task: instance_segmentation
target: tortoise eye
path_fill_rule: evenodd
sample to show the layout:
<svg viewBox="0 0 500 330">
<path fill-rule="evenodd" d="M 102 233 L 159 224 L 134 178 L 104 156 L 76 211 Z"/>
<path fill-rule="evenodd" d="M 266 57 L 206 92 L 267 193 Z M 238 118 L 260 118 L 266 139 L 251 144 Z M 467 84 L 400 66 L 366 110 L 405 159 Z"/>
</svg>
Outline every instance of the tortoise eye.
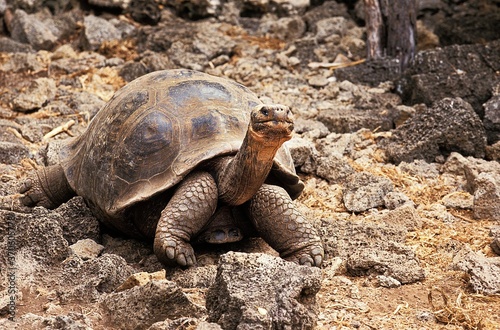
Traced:
<svg viewBox="0 0 500 330">
<path fill-rule="evenodd" d="M 269 114 L 269 111 L 267 109 L 263 108 L 260 110 L 260 111 L 262 115 L 266 116 L 266 118 Z"/>
</svg>

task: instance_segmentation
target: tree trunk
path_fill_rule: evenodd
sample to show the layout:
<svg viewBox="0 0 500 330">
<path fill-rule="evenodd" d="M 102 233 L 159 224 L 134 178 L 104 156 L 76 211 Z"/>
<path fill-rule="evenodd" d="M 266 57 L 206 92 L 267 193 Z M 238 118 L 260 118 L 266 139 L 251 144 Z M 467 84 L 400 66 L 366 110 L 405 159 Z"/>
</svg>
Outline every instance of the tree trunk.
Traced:
<svg viewBox="0 0 500 330">
<path fill-rule="evenodd" d="M 386 56 L 399 59 L 401 71 L 403 71 L 410 65 L 414 58 L 416 45 L 416 0 L 401 0 L 397 1 L 387 0 L 364 0 L 365 10 L 365 17 L 367 32 L 367 56 L 368 60 L 382 58 Z"/>
</svg>

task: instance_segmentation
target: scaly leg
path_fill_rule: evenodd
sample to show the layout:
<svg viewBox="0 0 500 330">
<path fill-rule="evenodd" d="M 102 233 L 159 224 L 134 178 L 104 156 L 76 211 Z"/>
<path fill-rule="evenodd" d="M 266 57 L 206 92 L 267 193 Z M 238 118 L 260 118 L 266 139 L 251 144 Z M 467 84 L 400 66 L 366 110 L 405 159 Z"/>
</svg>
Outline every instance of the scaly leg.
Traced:
<svg viewBox="0 0 500 330">
<path fill-rule="evenodd" d="M 162 212 L 157 226 L 154 244 L 154 251 L 160 261 L 166 264 L 171 264 L 174 262 L 182 266 L 192 266 L 197 262 L 190 241 L 192 237 L 199 233 L 201 229 L 205 226 L 216 209 L 218 200 L 218 190 L 215 182 L 212 176 L 205 172 L 197 172 L 189 175 L 182 181 L 166 207 Z"/>
<path fill-rule="evenodd" d="M 320 266 L 324 257 L 324 249 L 320 238 L 314 227 L 295 207 L 292 200 L 284 189 L 278 186 L 264 184 L 251 200 L 248 206 L 248 211 L 249 215 L 261 237 L 272 247 L 279 252 L 284 259 L 305 265 L 316 266 Z"/>
<path fill-rule="evenodd" d="M 27 206 L 42 206 L 49 209 L 53 209 L 75 196 L 75 192 L 70 187 L 65 175 L 64 170 L 61 165 L 53 165 L 36 171 L 36 173 L 26 180 L 23 183 L 19 190 L 24 196 L 20 198 L 21 203 Z"/>
</svg>

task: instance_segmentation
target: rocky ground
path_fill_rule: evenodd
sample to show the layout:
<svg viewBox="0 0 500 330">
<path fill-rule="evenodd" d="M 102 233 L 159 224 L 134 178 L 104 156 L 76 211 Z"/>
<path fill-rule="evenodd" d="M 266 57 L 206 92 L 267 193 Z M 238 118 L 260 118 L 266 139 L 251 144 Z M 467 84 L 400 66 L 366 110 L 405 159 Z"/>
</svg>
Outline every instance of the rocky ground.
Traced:
<svg viewBox="0 0 500 330">
<path fill-rule="evenodd" d="M 418 52 L 414 66 L 402 75 L 393 60 L 366 63 L 362 4 L 358 1 L 279 1 L 275 0 L 193 1 L 60 0 L 54 1 L 0 1 L 0 109 L 0 329 L 282 329 L 500 329 L 500 43 L 498 31 L 500 12 L 498 1 L 418 1 Z M 57 161 L 56 152 L 60 142 L 82 133 L 95 113 L 122 85 L 150 71 L 175 68 L 188 68 L 230 78 L 247 85 L 262 98 L 290 106 L 297 116 L 296 135 L 289 143 L 298 171 L 307 187 L 296 203 L 322 234 L 327 258 L 321 270 L 285 262 L 258 237 L 226 246 L 197 246 L 198 266 L 190 269 L 164 268 L 152 253 L 151 244 L 118 236 L 101 227 L 79 196 L 52 211 L 41 208 L 29 209 L 18 204 L 18 186 L 34 168 Z"/>
</svg>

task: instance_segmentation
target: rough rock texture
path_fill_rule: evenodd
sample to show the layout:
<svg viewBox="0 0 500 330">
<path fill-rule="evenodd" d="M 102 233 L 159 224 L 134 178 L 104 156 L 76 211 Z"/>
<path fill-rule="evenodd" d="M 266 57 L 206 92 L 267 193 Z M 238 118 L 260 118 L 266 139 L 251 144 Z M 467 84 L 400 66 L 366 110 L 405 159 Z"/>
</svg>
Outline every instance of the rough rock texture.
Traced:
<svg viewBox="0 0 500 330">
<path fill-rule="evenodd" d="M 34 15 L 30 15 L 21 9 L 15 11 L 14 15 L 13 24 L 11 27 L 11 34 L 13 39 L 19 42 L 31 45 L 34 49 L 38 50 L 45 49 L 43 50 L 51 49 L 55 44 L 57 40 L 57 36 L 53 34 L 53 32 L 50 27 Z"/>
<path fill-rule="evenodd" d="M 500 94 L 495 95 L 485 103 L 483 104 L 484 112 L 484 117 L 483 121 L 487 134 L 488 142 L 492 144 L 500 140 Z"/>
<path fill-rule="evenodd" d="M 497 294 L 500 293 L 500 257 L 492 258 L 487 258 L 481 253 L 472 251 L 469 247 L 465 247 L 457 253 L 453 259 L 452 266 L 455 269 L 463 271 L 468 275 L 469 283 L 473 291 L 479 293 L 487 295 Z"/>
<path fill-rule="evenodd" d="M 403 161 L 410 162 L 416 159 L 423 159 L 429 162 L 435 161 L 436 157 L 443 153 L 448 154 L 454 151 L 459 152 L 466 156 L 470 155 L 479 158 L 484 157 L 485 153 L 486 139 L 485 131 L 480 119 L 468 103 L 459 98 L 446 98 L 436 103 L 433 107 L 417 113 L 403 124 L 394 130 L 392 136 L 385 141 L 383 147 L 392 162 L 399 163 Z"/>
<path fill-rule="evenodd" d="M 101 236 L 100 226 L 99 222 L 91 212 L 85 203 L 82 197 L 75 197 L 58 207 L 55 212 L 60 215 L 59 219 L 59 223 L 63 231 L 63 235 L 69 244 L 73 244 L 80 240 L 89 239 L 99 243 Z"/>
<path fill-rule="evenodd" d="M 452 97 L 460 97 L 472 106 L 475 111 L 483 118 L 484 112 L 482 105 L 491 98 L 491 86 L 498 84 L 499 77 L 491 74 L 500 70 L 500 40 L 485 44 L 469 45 L 455 45 L 417 53 L 415 57 L 415 63 L 406 73 L 400 84 L 405 104 L 425 103 L 429 106 L 442 99 Z"/>
<path fill-rule="evenodd" d="M 55 95 L 56 90 L 56 86 L 55 82 L 51 79 L 47 78 L 38 78 L 31 83 L 27 90 L 17 95 L 12 101 L 15 110 L 24 112 L 27 111 L 39 109 L 53 99 Z"/>
<path fill-rule="evenodd" d="M 344 206 L 350 211 L 355 212 L 361 212 L 373 208 L 384 205 L 384 198 L 387 193 L 393 191 L 394 187 L 392 182 L 386 178 L 375 176 L 367 172 L 359 172 L 348 177 L 343 193 Z"/>
<path fill-rule="evenodd" d="M 80 258 L 84 260 L 95 258 L 102 252 L 104 248 L 102 245 L 98 244 L 92 239 L 84 239 L 79 241 L 69 246 L 71 252 Z"/>
<path fill-rule="evenodd" d="M 347 271 L 353 275 L 367 275 L 376 274 L 391 277 L 403 284 L 422 280 L 425 276 L 424 271 L 420 266 L 414 251 L 410 248 L 404 245 L 407 230 L 399 225 L 392 225 L 343 221 L 323 220 L 322 230 L 325 246 L 325 254 L 342 258 L 346 263 Z"/>
<path fill-rule="evenodd" d="M 62 230 L 57 220 L 58 214 L 37 206 L 31 214 L 24 214 L 15 212 L 0 210 L 0 219 L 1 227 L 12 230 L 15 234 L 15 241 L 17 258 L 16 261 L 21 262 L 24 258 L 28 258 L 40 264 L 53 265 L 61 262 L 69 255 L 68 242 L 64 239 Z"/>
<path fill-rule="evenodd" d="M 108 254 L 104 254 L 97 258 L 94 258 L 84 261 L 79 257 L 75 255 L 65 260 L 59 281 L 60 287 L 57 291 L 58 297 L 62 303 L 76 302 L 85 303 L 97 301 L 102 293 L 108 293 L 113 291 L 129 277 L 134 271 L 132 267 L 128 265 L 124 259 L 116 255 Z"/>
<path fill-rule="evenodd" d="M 208 291 L 206 304 L 210 321 L 218 323 L 224 329 L 281 329 L 285 328 L 296 329 L 314 329 L 317 317 L 317 309 L 315 298 L 321 284 L 321 272 L 318 268 L 300 266 L 269 255 L 259 254 L 249 254 L 230 252 L 220 256 L 217 275 L 214 285 Z M 289 276 L 282 276 L 283 272 Z"/>
<path fill-rule="evenodd" d="M 95 50 L 99 48 L 103 42 L 108 41 L 117 40 L 121 39 L 122 35 L 120 31 L 111 23 L 105 19 L 97 16 L 89 15 L 84 18 L 84 30 L 82 34 L 80 43 L 83 48 L 89 50 Z"/>
<path fill-rule="evenodd" d="M 202 316 L 204 308 L 192 302 L 173 281 L 162 280 L 157 281 L 152 281 L 143 286 L 136 286 L 128 290 L 116 293 L 112 293 L 104 297 L 101 306 L 106 313 L 113 324 L 120 325 L 120 329 L 146 329 L 155 322 L 189 316 Z"/>
</svg>

